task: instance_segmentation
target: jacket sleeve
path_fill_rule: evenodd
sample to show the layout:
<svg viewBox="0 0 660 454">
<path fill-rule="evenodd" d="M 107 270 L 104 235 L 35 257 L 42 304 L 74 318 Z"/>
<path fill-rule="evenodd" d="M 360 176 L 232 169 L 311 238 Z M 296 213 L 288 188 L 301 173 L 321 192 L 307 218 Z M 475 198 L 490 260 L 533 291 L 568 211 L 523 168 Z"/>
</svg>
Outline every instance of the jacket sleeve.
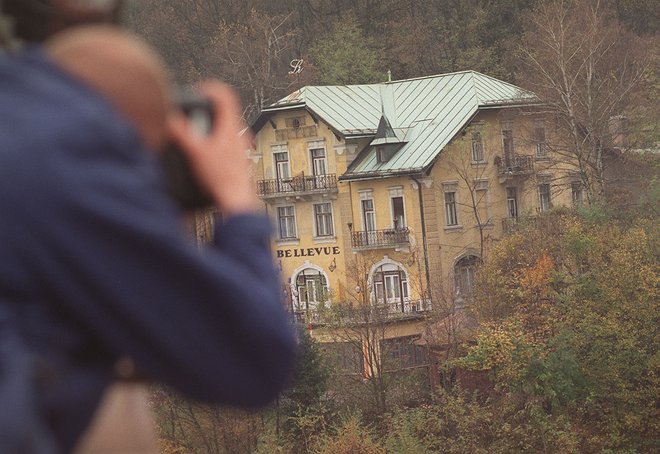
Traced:
<svg viewBox="0 0 660 454">
<path fill-rule="evenodd" d="M 282 291 L 269 249 L 270 225 L 266 217 L 251 215 L 233 217 L 215 227 L 215 244 L 199 249 L 181 229 L 181 214 L 165 194 L 159 169 L 135 141 L 128 140 L 113 145 L 76 153 L 84 144 L 67 144 L 69 152 L 44 157 L 45 164 L 38 171 L 38 182 L 23 195 L 33 205 L 25 214 L 31 237 L 28 255 L 37 283 L 39 296 L 98 337 L 114 354 L 132 357 L 143 374 L 164 382 L 195 399 L 245 406 L 258 406 L 272 400 L 284 385 L 295 357 L 295 339 L 292 327 L 282 305 Z"/>
</svg>

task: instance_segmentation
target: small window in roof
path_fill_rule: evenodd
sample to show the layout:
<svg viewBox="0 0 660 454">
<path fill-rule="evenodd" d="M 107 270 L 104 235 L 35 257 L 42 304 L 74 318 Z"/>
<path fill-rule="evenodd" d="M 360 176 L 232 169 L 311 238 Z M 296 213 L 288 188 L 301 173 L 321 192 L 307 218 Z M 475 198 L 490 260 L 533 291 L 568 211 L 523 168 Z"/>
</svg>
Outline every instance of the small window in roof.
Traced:
<svg viewBox="0 0 660 454">
<path fill-rule="evenodd" d="M 386 145 L 379 145 L 375 147 L 376 153 L 377 163 L 383 163 L 388 162 L 396 153 L 401 146 L 398 144 L 390 144 Z"/>
</svg>

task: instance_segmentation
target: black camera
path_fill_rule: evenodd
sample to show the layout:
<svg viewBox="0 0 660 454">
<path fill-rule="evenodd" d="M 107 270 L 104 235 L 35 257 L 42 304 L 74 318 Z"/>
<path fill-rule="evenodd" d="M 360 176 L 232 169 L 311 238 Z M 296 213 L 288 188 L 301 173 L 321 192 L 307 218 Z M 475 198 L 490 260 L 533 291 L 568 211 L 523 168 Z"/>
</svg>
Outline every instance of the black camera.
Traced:
<svg viewBox="0 0 660 454">
<path fill-rule="evenodd" d="M 165 148 L 161 156 L 161 161 L 165 174 L 168 192 L 184 210 L 202 209 L 211 207 L 214 203 L 213 199 L 205 188 L 201 186 L 191 168 L 187 156 L 176 143 L 169 143 Z M 175 99 L 176 106 L 186 117 L 191 124 L 193 129 L 199 134 L 209 134 L 213 128 L 214 120 L 214 113 L 213 104 L 209 99 L 205 98 L 194 92 L 186 90 L 178 94 Z"/>
</svg>

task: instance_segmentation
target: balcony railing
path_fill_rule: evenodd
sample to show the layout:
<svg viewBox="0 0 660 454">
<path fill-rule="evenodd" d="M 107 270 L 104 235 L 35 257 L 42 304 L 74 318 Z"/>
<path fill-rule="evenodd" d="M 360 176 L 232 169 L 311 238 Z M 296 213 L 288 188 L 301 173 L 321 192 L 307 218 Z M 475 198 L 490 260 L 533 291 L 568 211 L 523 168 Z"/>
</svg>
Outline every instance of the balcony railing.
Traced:
<svg viewBox="0 0 660 454">
<path fill-rule="evenodd" d="M 407 245 L 410 241 L 408 228 L 404 228 L 400 229 L 394 229 L 367 231 L 355 231 L 351 232 L 351 243 L 353 248 L 369 248 L 390 247 L 394 247 L 402 245 Z"/>
<path fill-rule="evenodd" d="M 258 195 L 261 197 L 271 197 L 284 195 L 332 191 L 337 192 L 337 178 L 335 174 L 320 175 L 308 176 L 302 175 L 291 178 L 283 179 L 258 180 L 257 185 Z"/>
<path fill-rule="evenodd" d="M 404 299 L 403 301 L 390 302 L 384 303 L 380 302 L 375 305 L 376 308 L 380 308 L 383 314 L 390 318 L 400 316 L 413 315 L 430 311 L 432 308 L 431 301 L 423 299 L 417 300 L 410 300 Z"/>
<path fill-rule="evenodd" d="M 534 157 L 530 155 L 520 155 L 516 154 L 511 157 L 497 160 L 498 174 L 501 176 L 513 176 L 531 174 L 534 170 Z"/>
<path fill-rule="evenodd" d="M 403 301 L 389 302 L 387 303 L 379 302 L 364 309 L 343 305 L 329 309 L 325 312 L 312 309 L 307 310 L 293 311 L 293 315 L 296 323 L 309 324 L 357 323 L 385 321 L 389 321 L 404 318 L 413 318 L 424 315 L 432 310 L 432 304 L 430 300 L 426 299 L 412 300 L 404 299 Z"/>
</svg>

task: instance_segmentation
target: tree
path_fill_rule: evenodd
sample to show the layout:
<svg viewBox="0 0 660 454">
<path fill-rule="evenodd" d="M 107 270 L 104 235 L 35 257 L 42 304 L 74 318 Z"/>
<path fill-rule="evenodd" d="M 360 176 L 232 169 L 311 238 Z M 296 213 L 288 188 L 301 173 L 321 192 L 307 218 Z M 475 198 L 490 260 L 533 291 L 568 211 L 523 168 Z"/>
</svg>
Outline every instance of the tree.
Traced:
<svg viewBox="0 0 660 454">
<path fill-rule="evenodd" d="M 462 366 L 490 371 L 501 397 L 518 404 L 522 409 L 533 405 L 549 417 L 567 419 L 574 428 L 581 428 L 575 434 L 582 450 L 625 449 L 645 451 L 650 449 L 660 430 L 657 420 L 657 396 L 659 391 L 657 354 L 658 348 L 657 327 L 659 314 L 657 229 L 652 221 L 641 218 L 620 223 L 604 214 L 594 217 L 592 208 L 584 215 L 568 212 L 543 217 L 502 240 L 489 256 L 480 274 L 479 290 L 472 309 L 482 324 L 467 357 L 460 360 Z M 492 311 L 484 303 L 487 296 L 499 302 L 498 311 Z"/>
<path fill-rule="evenodd" d="M 204 72 L 219 75 L 239 89 L 245 104 L 245 118 L 249 120 L 259 113 L 263 107 L 288 93 L 294 82 L 287 74 L 290 69 L 289 62 L 293 59 L 292 41 L 296 33 L 291 24 L 290 15 L 271 16 L 253 9 L 244 21 L 220 24 L 211 36 L 204 57 Z"/>
<path fill-rule="evenodd" d="M 259 413 L 222 407 L 215 405 L 201 404 L 185 399 L 168 389 L 161 387 L 154 389 L 151 398 L 151 406 L 155 414 L 161 446 L 164 452 L 179 453 L 246 454 L 254 452 L 260 437 L 265 428 L 263 417 Z"/>
<path fill-rule="evenodd" d="M 303 453 L 310 452 L 310 448 L 316 438 L 320 437 L 327 425 L 328 411 L 325 405 L 325 396 L 328 386 L 329 371 L 319 347 L 305 327 L 299 326 L 298 331 L 299 346 L 297 362 L 291 381 L 291 385 L 281 394 L 276 410 L 277 415 L 276 430 L 292 452 Z"/>
<path fill-rule="evenodd" d="M 357 453 L 366 454 L 385 454 L 386 452 L 378 443 L 374 441 L 369 429 L 364 427 L 358 416 L 353 416 L 346 419 L 338 429 L 336 435 L 327 437 L 320 445 L 316 452 L 319 454 L 353 454 Z"/>
<path fill-rule="evenodd" d="M 555 154 L 577 165 L 582 185 L 590 204 L 602 198 L 606 183 L 603 154 L 616 145 L 616 134 L 612 134 L 612 123 L 615 119 L 625 117 L 633 119 L 640 100 L 639 95 L 647 84 L 651 63 L 648 48 L 641 39 L 625 29 L 616 19 L 613 11 L 600 0 L 550 0 L 542 3 L 526 18 L 528 26 L 519 49 L 521 69 L 517 77 L 545 102 L 547 116 L 556 123 L 557 131 L 554 142 L 549 144 Z"/>
<path fill-rule="evenodd" d="M 427 14 L 414 14 L 392 17 L 386 28 L 387 32 L 384 37 L 387 41 L 388 51 L 387 66 L 393 70 L 397 79 L 467 70 L 474 70 L 498 77 L 506 77 L 506 72 L 501 66 L 493 41 L 485 43 L 480 39 L 486 30 L 487 13 L 478 0 L 463 1 L 453 0 L 440 3 L 428 3 L 422 6 Z"/>
<path fill-rule="evenodd" d="M 359 84 L 381 82 L 385 79 L 385 72 L 381 70 L 379 52 L 373 41 L 366 37 L 356 19 L 353 15 L 348 14 L 335 23 L 328 35 L 317 41 L 310 51 L 310 57 L 318 71 L 319 77 L 319 83 L 331 85 Z"/>
<path fill-rule="evenodd" d="M 403 314 L 404 306 L 402 286 L 416 279 L 413 273 L 407 273 L 408 282 L 402 277 L 405 270 L 395 262 L 387 261 L 385 265 L 376 262 L 383 257 L 372 251 L 356 254 L 347 266 L 347 284 L 344 293 L 345 301 L 330 307 L 321 319 L 326 323 L 333 339 L 333 343 L 324 344 L 329 358 L 333 359 L 337 372 L 333 377 L 333 391 L 338 405 L 362 411 L 366 419 L 374 423 L 380 423 L 392 405 L 409 403 L 423 398 L 427 391 L 426 348 L 415 343 L 415 337 L 397 335 L 395 320 Z M 392 283 L 395 279 L 397 266 L 399 271 L 398 277 L 399 293 L 396 303 L 387 297 L 392 290 L 385 289 L 385 275 L 391 272 Z M 382 266 L 387 266 L 389 271 L 383 271 Z"/>
</svg>

